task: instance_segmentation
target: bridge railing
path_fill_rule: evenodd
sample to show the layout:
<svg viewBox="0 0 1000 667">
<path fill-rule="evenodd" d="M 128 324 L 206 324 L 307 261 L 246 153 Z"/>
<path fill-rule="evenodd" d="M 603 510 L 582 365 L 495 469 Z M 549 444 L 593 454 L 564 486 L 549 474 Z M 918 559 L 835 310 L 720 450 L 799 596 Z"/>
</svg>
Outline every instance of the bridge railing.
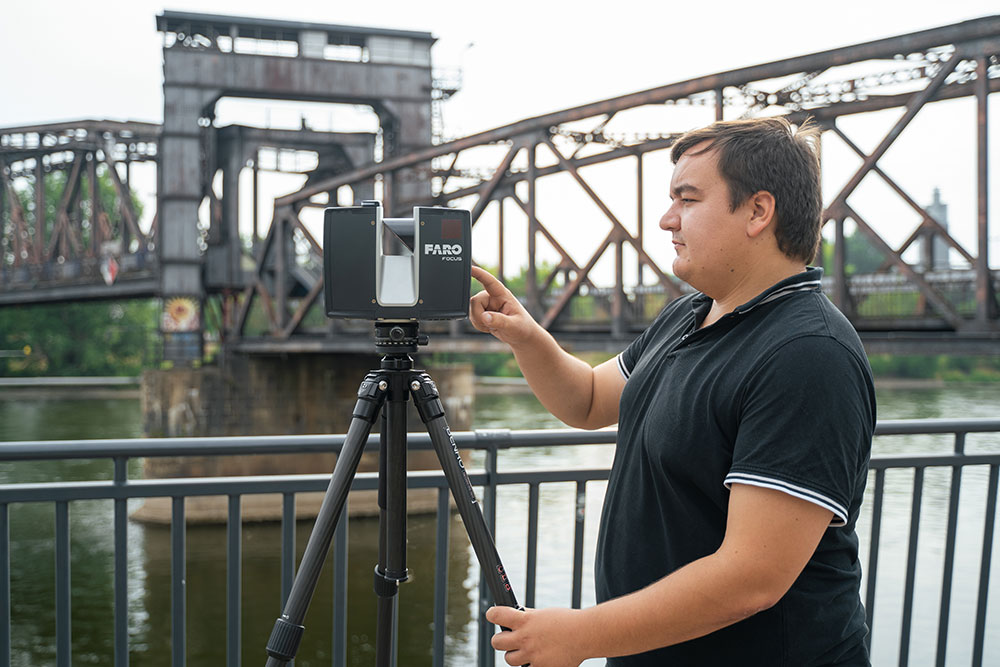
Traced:
<svg viewBox="0 0 1000 667">
<path fill-rule="evenodd" d="M 70 505 L 100 499 L 113 501 L 114 569 L 113 653 L 115 667 L 129 664 L 129 604 L 128 500 L 169 497 L 171 510 L 170 549 L 171 665 L 186 665 L 186 499 L 195 495 L 228 497 L 226 576 L 227 585 L 225 642 L 228 666 L 241 665 L 242 498 L 254 494 L 281 493 L 281 599 L 288 595 L 295 574 L 295 494 L 326 490 L 329 474 L 160 479 L 129 479 L 129 461 L 149 457 L 220 456 L 338 451 L 345 436 L 140 439 L 0 443 L 0 466 L 22 461 L 101 459 L 113 461 L 112 479 L 0 484 L 0 664 L 11 664 L 11 568 L 10 507 L 28 503 L 52 504 L 55 516 L 55 653 L 57 665 L 70 665 L 72 656 L 71 601 Z M 884 454 L 872 457 L 868 489 L 859 527 L 866 573 L 863 593 L 872 635 L 899 633 L 898 664 L 907 666 L 914 639 L 914 597 L 918 590 L 918 560 L 924 570 L 927 548 L 942 558 L 936 642 L 936 665 L 945 664 L 951 631 L 971 629 L 971 646 L 962 646 L 977 667 L 1000 646 L 987 646 L 986 624 L 1000 466 L 1000 426 L 1000 419 L 882 421 L 877 425 L 876 449 L 892 449 L 893 436 L 935 436 L 929 453 Z M 570 604 L 579 608 L 583 601 L 588 484 L 600 485 L 608 479 L 609 466 L 577 467 L 535 465 L 523 470 L 499 470 L 499 458 L 522 449 L 614 444 L 615 429 L 590 432 L 573 430 L 479 431 L 454 434 L 457 445 L 482 463 L 481 469 L 469 472 L 472 483 L 479 488 L 488 525 L 495 531 L 498 490 L 526 495 L 527 527 L 523 585 L 514 587 L 528 607 L 535 605 L 539 566 L 539 517 L 552 497 L 540 489 L 556 484 L 576 485 L 571 503 L 573 534 Z M 409 472 L 409 488 L 437 489 L 436 542 L 433 624 L 433 665 L 444 665 L 450 507 L 446 480 L 439 471 Z M 981 520 L 977 578 L 973 603 L 960 605 L 970 620 L 951 614 L 957 567 L 963 581 L 969 581 L 967 549 L 958 550 L 958 532 L 969 533 L 969 488 L 974 485 L 985 499 L 970 515 Z M 341 521 L 334 539 L 334 665 L 346 665 L 347 628 L 346 583 L 347 526 L 350 521 Z M 942 534 L 920 535 L 924 495 L 948 505 Z M 885 512 L 890 503 L 899 504 L 900 475 L 909 475 L 909 524 L 905 540 L 899 540 L 900 521 Z M 488 642 L 492 629 L 481 617 L 488 603 L 480 585 L 478 665 L 493 665 L 496 659 Z M 885 593 L 876 595 L 883 577 L 895 603 L 901 595 L 899 626 L 889 625 L 892 617 L 874 613 L 885 605 Z M 879 563 L 904 544 L 905 568 L 900 572 Z M 358 473 L 353 488 L 359 490 L 377 489 L 377 474 Z M 427 434 L 410 434 L 410 449 L 431 449 Z M 967 448 L 969 435 L 985 439 Z M 917 632 L 925 650 L 930 638 Z M 377 451 L 377 436 L 373 436 L 368 447 Z M 942 486 L 943 473 L 950 473 L 950 480 Z M 939 436 L 952 438 L 944 448 Z M 966 502 L 961 502 L 964 475 Z M 890 590 L 901 586 L 898 597 Z"/>
</svg>

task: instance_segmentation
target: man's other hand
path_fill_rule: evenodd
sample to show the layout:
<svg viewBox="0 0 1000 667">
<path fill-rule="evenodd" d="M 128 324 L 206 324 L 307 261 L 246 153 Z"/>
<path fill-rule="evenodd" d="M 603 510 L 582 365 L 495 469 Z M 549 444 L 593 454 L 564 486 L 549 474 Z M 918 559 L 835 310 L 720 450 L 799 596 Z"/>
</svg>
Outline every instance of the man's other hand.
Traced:
<svg viewBox="0 0 1000 667">
<path fill-rule="evenodd" d="M 470 320 L 475 328 L 483 332 L 491 334 L 506 344 L 514 346 L 526 342 L 538 326 L 518 300 L 499 280 L 482 268 L 472 266 L 472 277 L 481 283 L 485 289 L 470 299 Z"/>
<path fill-rule="evenodd" d="M 486 611 L 486 620 L 509 629 L 492 636 L 492 645 L 495 649 L 505 651 L 505 661 L 510 665 L 530 665 L 534 667 L 578 667 L 582 661 L 588 657 L 583 651 L 583 638 L 581 634 L 581 610 L 557 608 L 519 610 L 511 607 L 495 606 Z"/>
</svg>

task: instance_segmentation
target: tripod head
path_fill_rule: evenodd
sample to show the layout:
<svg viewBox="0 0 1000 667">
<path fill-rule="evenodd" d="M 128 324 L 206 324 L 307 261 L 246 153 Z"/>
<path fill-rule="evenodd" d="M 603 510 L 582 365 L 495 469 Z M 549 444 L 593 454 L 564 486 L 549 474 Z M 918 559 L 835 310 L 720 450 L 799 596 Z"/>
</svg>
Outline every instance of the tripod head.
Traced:
<svg viewBox="0 0 1000 667">
<path fill-rule="evenodd" d="M 408 354 L 416 352 L 418 346 L 427 345 L 429 341 L 428 335 L 418 333 L 419 323 L 415 320 L 384 320 L 375 322 L 375 345 L 377 352 L 385 355 L 382 361 L 382 369 L 412 368 L 412 360 Z"/>
</svg>

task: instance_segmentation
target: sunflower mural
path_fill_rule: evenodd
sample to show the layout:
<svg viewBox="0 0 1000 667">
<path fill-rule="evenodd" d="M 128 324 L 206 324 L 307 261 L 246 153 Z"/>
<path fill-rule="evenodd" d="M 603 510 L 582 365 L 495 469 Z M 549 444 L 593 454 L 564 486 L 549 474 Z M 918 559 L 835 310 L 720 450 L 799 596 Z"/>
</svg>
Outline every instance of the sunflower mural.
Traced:
<svg viewBox="0 0 1000 667">
<path fill-rule="evenodd" d="M 191 297 L 175 297 L 164 300 L 161 324 L 162 332 L 184 332 L 197 331 L 200 327 L 200 306 L 197 300 Z"/>
</svg>

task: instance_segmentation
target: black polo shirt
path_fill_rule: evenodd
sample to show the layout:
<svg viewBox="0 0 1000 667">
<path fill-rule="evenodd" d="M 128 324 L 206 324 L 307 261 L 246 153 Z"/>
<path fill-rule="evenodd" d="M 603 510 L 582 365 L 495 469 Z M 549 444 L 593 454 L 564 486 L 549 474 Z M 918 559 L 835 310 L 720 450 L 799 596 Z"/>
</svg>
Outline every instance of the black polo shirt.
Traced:
<svg viewBox="0 0 1000 667">
<path fill-rule="evenodd" d="M 712 299 L 702 294 L 687 295 L 669 304 L 649 328 L 619 356 L 620 367 L 627 380 L 621 399 L 617 448 L 602 514 L 595 567 L 597 599 L 603 601 L 633 592 L 718 549 L 725 533 L 730 485 L 740 483 L 776 489 L 828 508 L 834 516 L 816 551 L 788 593 L 774 607 L 704 637 L 640 655 L 608 660 L 610 665 L 733 665 L 750 666 L 867 665 L 865 614 L 859 596 L 861 575 L 855 526 L 865 487 L 876 410 L 872 376 L 860 340 L 848 321 L 820 291 L 821 269 L 812 268 L 781 282 L 706 328 L 698 328 L 710 310 Z"/>
</svg>

